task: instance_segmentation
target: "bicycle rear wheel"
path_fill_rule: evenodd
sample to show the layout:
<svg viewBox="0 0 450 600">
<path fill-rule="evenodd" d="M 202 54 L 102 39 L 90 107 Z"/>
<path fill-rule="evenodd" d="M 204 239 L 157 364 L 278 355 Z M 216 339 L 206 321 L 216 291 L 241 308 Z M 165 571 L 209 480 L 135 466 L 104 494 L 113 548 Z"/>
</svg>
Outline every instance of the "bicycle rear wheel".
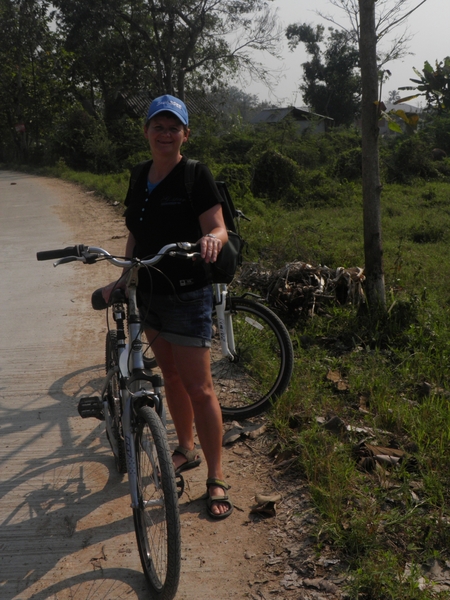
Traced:
<svg viewBox="0 0 450 600">
<path fill-rule="evenodd" d="M 231 311 L 236 353 L 233 360 L 222 355 L 218 325 L 214 323 L 211 353 L 211 369 L 216 393 L 220 403 L 223 416 L 231 419 L 243 419 L 259 415 L 268 409 L 288 387 L 293 372 L 293 350 L 288 331 L 280 319 L 269 309 L 260 303 L 247 299 L 229 298 L 229 307 Z"/>
<path fill-rule="evenodd" d="M 174 470 L 165 430 L 160 419 L 152 408 L 144 407 L 138 410 L 137 430 L 135 439 L 136 447 L 136 460 L 139 498 L 139 507 L 133 510 L 137 542 L 143 570 L 152 593 L 152 598 L 159 600 L 171 600 L 175 596 L 179 582 L 181 562 L 181 538 L 177 491 Z"/>
</svg>

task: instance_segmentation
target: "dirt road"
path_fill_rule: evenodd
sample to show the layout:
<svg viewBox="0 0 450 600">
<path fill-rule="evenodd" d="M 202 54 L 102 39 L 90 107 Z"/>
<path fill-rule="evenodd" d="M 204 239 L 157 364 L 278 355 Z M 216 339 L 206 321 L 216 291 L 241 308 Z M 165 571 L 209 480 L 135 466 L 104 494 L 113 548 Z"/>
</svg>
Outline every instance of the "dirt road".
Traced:
<svg viewBox="0 0 450 600">
<path fill-rule="evenodd" d="M 80 243 L 102 246 L 114 252 L 123 250 L 126 233 L 118 210 L 72 185 L 60 181 L 4 171 L 0 173 L 1 304 L 3 308 L 0 343 L 0 595 L 3 600 L 84 600 L 149 599 L 137 552 L 127 490 L 127 480 L 116 473 L 101 421 L 78 418 L 77 405 L 79 396 L 98 393 L 104 371 L 104 315 L 91 311 L 90 292 L 114 278 L 114 267 L 105 265 L 86 266 L 79 263 L 54 268 L 50 262 L 38 263 L 35 258 L 36 251 Z M 188 473 L 186 491 L 180 502 L 182 525 L 182 572 L 178 600 L 210 600 L 214 598 L 318 598 L 323 596 L 288 592 L 282 580 L 290 572 L 273 553 L 292 543 L 280 521 L 256 519 L 249 514 L 255 492 L 275 491 L 275 480 L 267 478 L 267 460 L 255 445 L 239 444 L 225 450 L 225 470 L 237 510 L 224 522 L 209 521 L 202 499 L 206 477 L 205 466 Z M 285 514 L 295 515 L 302 503 L 301 496 L 285 506 Z M 294 518 L 290 518 L 291 527 L 298 527 Z M 172 445 L 176 442 L 169 424 Z M 280 565 L 269 571 L 267 565 Z"/>
</svg>

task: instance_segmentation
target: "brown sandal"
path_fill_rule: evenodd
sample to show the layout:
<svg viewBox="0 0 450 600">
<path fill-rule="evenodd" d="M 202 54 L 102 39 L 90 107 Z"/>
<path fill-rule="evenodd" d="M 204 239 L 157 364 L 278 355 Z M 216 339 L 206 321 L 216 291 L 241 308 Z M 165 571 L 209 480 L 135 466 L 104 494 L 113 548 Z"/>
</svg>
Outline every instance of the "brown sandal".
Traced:
<svg viewBox="0 0 450 600">
<path fill-rule="evenodd" d="M 201 464 L 201 458 L 195 448 L 192 450 L 188 450 L 178 445 L 173 452 L 172 457 L 177 454 L 182 456 L 186 458 L 186 462 L 182 464 L 175 470 L 175 474 L 177 475 L 184 471 L 189 470 L 198 466 Z"/>
<path fill-rule="evenodd" d="M 207 489 L 207 496 L 206 500 L 207 510 L 210 517 L 214 519 L 218 520 L 226 518 L 232 514 L 234 508 L 232 503 L 227 494 L 223 496 L 210 496 L 209 491 L 209 486 L 216 486 L 222 488 L 225 492 L 229 490 L 230 486 L 223 481 L 213 478 L 208 478 L 206 483 Z M 229 508 L 228 512 L 216 514 L 212 510 L 212 504 L 215 502 L 219 502 L 228 504 Z"/>
</svg>

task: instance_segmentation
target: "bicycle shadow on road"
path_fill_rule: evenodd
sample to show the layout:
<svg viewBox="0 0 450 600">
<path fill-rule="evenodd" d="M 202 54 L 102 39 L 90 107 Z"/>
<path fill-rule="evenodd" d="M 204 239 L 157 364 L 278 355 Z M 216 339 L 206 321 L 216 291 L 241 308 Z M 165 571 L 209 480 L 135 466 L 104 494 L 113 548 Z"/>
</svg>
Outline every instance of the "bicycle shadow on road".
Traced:
<svg viewBox="0 0 450 600">
<path fill-rule="evenodd" d="M 70 404 L 89 389 L 97 389 L 102 379 L 97 376 L 98 366 L 75 371 L 60 378 L 51 385 L 48 394 L 60 404 L 40 411 L 40 420 L 30 411 L 25 420 L 23 411 L 16 408 L 7 410 L 7 426 L 1 430 L 11 440 L 15 430 L 22 429 L 19 443 L 10 449 L 5 457 L 0 486 L 0 515 L 2 562 L 2 573 L 0 577 L 1 598 L 5 600 L 52 597 L 42 590 L 44 586 L 69 591 L 72 578 L 79 583 L 104 579 L 106 560 L 109 590 L 125 586 L 127 599 L 144 597 L 145 583 L 135 542 L 127 479 L 115 471 L 114 460 L 104 432 L 104 424 L 96 420 L 82 421 Z M 90 595 L 76 595 L 71 591 L 67 597 L 84 599 Z M 109 599 L 122 597 L 99 594 L 94 597 Z M 40 444 L 39 450 L 32 452 L 36 444 Z M 66 597 L 58 592 L 58 598 Z M 68 393 L 68 387 L 75 392 Z"/>
<path fill-rule="evenodd" d="M 144 577 L 141 573 L 142 581 L 142 586 L 136 586 L 135 580 L 136 576 L 135 572 L 128 569 L 108 567 L 109 568 L 98 568 L 90 573 L 84 573 L 70 577 L 34 593 L 28 600 L 48 600 L 52 598 L 76 600 L 86 600 L 86 598 L 92 598 L 108 600 L 115 600 L 130 599 L 130 594 L 135 593 L 133 597 L 139 600 L 148 600 L 149 594 Z"/>
</svg>

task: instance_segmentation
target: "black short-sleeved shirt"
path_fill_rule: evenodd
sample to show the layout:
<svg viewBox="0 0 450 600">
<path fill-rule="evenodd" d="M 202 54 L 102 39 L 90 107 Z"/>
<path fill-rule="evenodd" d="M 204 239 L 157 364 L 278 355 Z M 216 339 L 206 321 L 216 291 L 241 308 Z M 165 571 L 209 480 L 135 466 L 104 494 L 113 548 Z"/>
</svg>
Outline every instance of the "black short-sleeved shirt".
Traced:
<svg viewBox="0 0 450 600">
<path fill-rule="evenodd" d="M 125 202 L 126 208 L 125 215 L 127 227 L 137 241 L 133 255 L 142 259 L 154 256 L 164 245 L 175 242 L 196 242 L 202 235 L 198 217 L 218 203 L 222 203 L 222 199 L 210 171 L 206 165 L 200 163 L 196 165 L 195 179 L 190 200 L 184 183 L 186 158 L 184 157 L 150 194 L 147 188 L 148 168 L 143 168 L 132 189 L 129 187 Z M 139 275 L 139 288 L 159 294 L 169 294 L 175 292 L 191 291 L 201 288 L 209 282 L 209 267 L 202 261 L 195 261 L 164 257 L 151 272 L 151 278 L 145 269 L 141 269 Z"/>
</svg>

